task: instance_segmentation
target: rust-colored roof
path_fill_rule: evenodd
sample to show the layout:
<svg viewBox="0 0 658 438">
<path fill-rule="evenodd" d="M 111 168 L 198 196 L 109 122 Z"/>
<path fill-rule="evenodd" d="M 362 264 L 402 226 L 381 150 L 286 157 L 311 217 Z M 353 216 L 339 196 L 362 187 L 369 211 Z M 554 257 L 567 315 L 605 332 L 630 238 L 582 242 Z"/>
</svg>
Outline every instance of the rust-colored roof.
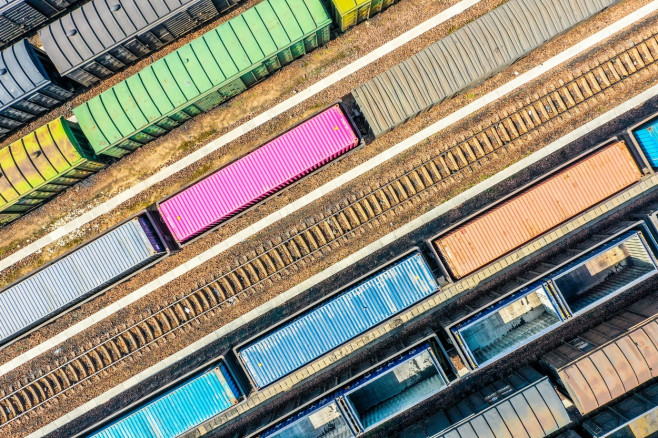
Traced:
<svg viewBox="0 0 658 438">
<path fill-rule="evenodd" d="M 645 382 L 658 376 L 658 312 L 655 305 L 656 295 L 651 296 L 637 303 L 611 319 L 558 348 L 544 357 L 544 361 L 557 372 L 559 379 L 577 408 L 584 414 L 600 407 Z M 613 333 L 622 328 L 616 323 L 629 325 L 628 329 L 611 340 L 597 346 L 598 340 L 606 338 L 606 333 Z M 632 315 L 637 318 L 638 312 L 645 314 L 654 313 L 638 325 Z"/>
<path fill-rule="evenodd" d="M 637 181 L 641 178 L 641 172 L 624 142 L 616 142 L 594 153 L 495 207 L 435 240 L 435 245 L 444 258 L 453 275 L 460 278 L 484 266 L 565 221 L 593 206 Z"/>
</svg>

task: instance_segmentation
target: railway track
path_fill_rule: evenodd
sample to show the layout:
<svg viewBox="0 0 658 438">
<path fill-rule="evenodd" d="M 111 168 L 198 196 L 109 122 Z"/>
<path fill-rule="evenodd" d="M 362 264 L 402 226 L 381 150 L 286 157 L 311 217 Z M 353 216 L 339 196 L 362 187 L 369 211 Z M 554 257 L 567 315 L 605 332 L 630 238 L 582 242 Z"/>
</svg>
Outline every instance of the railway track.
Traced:
<svg viewBox="0 0 658 438">
<path fill-rule="evenodd" d="M 595 67 L 580 72 L 567 82 L 561 80 L 546 88 L 544 93 L 530 97 L 512 112 L 496 118 L 447 150 L 394 178 L 358 195 L 350 195 L 319 218 L 311 218 L 304 228 L 290 230 L 283 240 L 265 242 L 252 257 L 246 258 L 237 266 L 137 322 L 121 328 L 117 334 L 97 345 L 90 347 L 46 372 L 36 373 L 5 391 L 0 390 L 0 427 L 6 427 L 20 419 L 25 419 L 38 408 L 95 378 L 101 378 L 104 373 L 128 358 L 141 355 L 145 349 L 151 350 L 159 341 L 183 328 L 234 305 L 236 300 L 258 292 L 276 280 L 299 269 L 300 265 L 326 255 L 342 243 L 367 231 L 372 223 L 411 205 L 413 201 L 450 179 L 467 172 L 472 172 L 518 141 L 555 119 L 579 108 L 586 102 L 658 62 L 658 32 L 622 52 L 602 54 Z"/>
</svg>

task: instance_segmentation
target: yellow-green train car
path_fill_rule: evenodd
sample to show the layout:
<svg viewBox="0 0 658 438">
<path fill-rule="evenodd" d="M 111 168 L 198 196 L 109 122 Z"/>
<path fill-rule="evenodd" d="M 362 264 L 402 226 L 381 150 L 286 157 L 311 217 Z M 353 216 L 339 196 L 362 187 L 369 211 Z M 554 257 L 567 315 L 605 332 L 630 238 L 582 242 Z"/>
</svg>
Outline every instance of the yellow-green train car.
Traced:
<svg viewBox="0 0 658 438">
<path fill-rule="evenodd" d="M 25 214 L 89 175 L 105 167 L 105 161 L 96 157 L 77 125 L 60 117 L 34 131 L 22 138 L 0 149 L 0 225 L 6 224 Z"/>
</svg>

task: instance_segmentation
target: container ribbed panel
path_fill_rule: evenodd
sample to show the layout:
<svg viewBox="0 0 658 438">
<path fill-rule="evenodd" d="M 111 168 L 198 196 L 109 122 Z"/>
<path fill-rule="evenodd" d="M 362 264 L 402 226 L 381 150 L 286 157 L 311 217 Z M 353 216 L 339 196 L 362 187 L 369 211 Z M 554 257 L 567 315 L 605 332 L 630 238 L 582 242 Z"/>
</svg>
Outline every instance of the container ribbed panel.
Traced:
<svg viewBox="0 0 658 438">
<path fill-rule="evenodd" d="M 83 246 L 76 249 L 44 268 L 22 279 L 0 292 L 0 343 L 20 333 L 62 311 L 81 299 L 101 290 L 127 276 L 162 254 L 154 249 L 137 218 L 135 218 Z"/>
<path fill-rule="evenodd" d="M 336 105 L 326 110 L 245 156 L 170 198 L 159 205 L 159 209 L 167 226 L 178 241 L 184 241 L 234 215 L 348 151 L 358 144 L 358 138 L 340 107 Z"/>
<path fill-rule="evenodd" d="M 618 142 L 600 150 L 559 172 L 442 236 L 435 240 L 435 244 L 455 277 L 460 278 L 482 267 L 609 197 L 639 180 L 642 175 L 630 152 L 623 142 Z"/>
<path fill-rule="evenodd" d="M 619 0 L 511 0 L 493 11 L 457 30 L 434 44 L 355 89 L 353 94 L 375 136 L 381 135 L 463 90 L 488 78 L 549 40 Z"/>
<path fill-rule="evenodd" d="M 94 434 L 89 438 L 174 438 L 236 404 L 240 395 L 236 385 L 223 362 L 219 367 L 183 383 L 177 387 Z"/>
<path fill-rule="evenodd" d="M 262 388 L 328 352 L 354 337 L 366 331 L 436 291 L 438 287 L 428 266 L 420 254 L 416 253 L 398 262 L 371 278 L 349 289 L 316 308 L 289 322 L 239 351 L 239 356 L 257 386 Z"/>
</svg>

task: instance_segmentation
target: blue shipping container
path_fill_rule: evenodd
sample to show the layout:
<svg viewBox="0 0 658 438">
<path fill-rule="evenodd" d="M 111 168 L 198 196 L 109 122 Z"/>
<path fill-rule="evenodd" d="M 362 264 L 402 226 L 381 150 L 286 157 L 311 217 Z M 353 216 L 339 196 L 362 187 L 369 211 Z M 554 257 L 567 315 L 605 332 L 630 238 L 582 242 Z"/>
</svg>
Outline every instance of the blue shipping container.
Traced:
<svg viewBox="0 0 658 438">
<path fill-rule="evenodd" d="M 166 254 L 166 250 L 145 214 L 130 220 L 92 241 L 75 249 L 47 266 L 17 281 L 0 292 L 0 344 L 20 334 L 60 312 L 77 302 L 98 292 Z"/>
<path fill-rule="evenodd" d="M 538 282 L 511 294 L 469 317 L 450 329 L 454 338 L 466 356 L 472 367 L 483 366 L 496 360 L 546 333 L 562 323 L 566 318 L 551 290 L 544 282 Z"/>
<path fill-rule="evenodd" d="M 224 362 L 212 370 L 191 379 L 106 427 L 91 436 L 93 438 L 173 438 L 196 426 L 238 403 L 241 393 Z"/>
<path fill-rule="evenodd" d="M 261 338 L 240 350 L 238 355 L 257 387 L 262 388 L 329 352 L 335 348 L 427 297 L 439 289 L 429 267 L 420 253 L 414 253 L 371 277 L 346 290 L 326 303 L 281 326 L 273 332 Z"/>
<path fill-rule="evenodd" d="M 654 169 L 658 168 L 658 118 L 657 118 L 633 130 L 633 134 L 635 138 L 650 164 Z"/>
</svg>

